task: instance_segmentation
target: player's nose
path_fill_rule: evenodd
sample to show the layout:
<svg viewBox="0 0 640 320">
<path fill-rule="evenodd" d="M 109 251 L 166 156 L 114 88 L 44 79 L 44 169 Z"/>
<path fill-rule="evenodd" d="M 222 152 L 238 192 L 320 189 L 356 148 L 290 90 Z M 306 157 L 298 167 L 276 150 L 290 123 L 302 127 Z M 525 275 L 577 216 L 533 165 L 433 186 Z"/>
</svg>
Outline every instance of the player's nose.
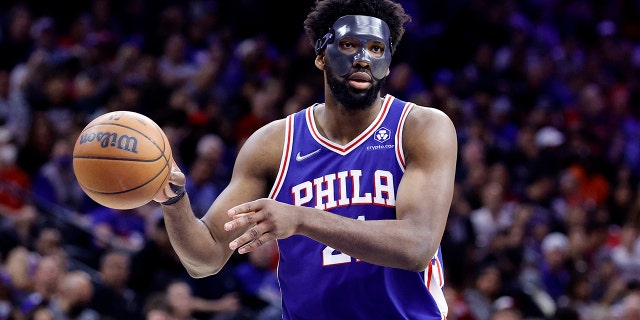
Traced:
<svg viewBox="0 0 640 320">
<path fill-rule="evenodd" d="M 354 55 L 354 64 L 361 64 L 362 66 L 371 64 L 372 59 L 371 61 L 371 56 L 367 50 L 364 47 L 359 50 L 359 52 Z"/>
</svg>

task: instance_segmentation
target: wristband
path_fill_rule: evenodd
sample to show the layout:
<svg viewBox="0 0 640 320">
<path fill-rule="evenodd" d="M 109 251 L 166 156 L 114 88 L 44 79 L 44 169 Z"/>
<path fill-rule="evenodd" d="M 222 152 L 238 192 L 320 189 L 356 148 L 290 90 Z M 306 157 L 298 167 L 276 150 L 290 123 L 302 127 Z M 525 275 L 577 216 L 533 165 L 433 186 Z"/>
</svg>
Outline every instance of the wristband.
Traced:
<svg viewBox="0 0 640 320">
<path fill-rule="evenodd" d="M 170 198 L 166 201 L 161 203 L 163 205 L 170 205 L 174 204 L 183 198 L 186 193 L 185 187 L 182 185 L 178 185 L 180 186 L 170 183 L 169 182 L 169 186 L 174 193 L 176 193 L 176 196 Z"/>
</svg>

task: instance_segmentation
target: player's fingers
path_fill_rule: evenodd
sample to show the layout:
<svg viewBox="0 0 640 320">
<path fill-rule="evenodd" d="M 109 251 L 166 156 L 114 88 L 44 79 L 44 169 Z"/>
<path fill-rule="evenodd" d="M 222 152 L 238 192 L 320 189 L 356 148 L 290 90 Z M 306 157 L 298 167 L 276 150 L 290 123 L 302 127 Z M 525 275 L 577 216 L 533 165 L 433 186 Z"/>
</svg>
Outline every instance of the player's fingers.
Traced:
<svg viewBox="0 0 640 320">
<path fill-rule="evenodd" d="M 260 231 L 259 232 L 260 227 L 256 225 L 257 226 L 254 226 L 249 229 L 239 237 L 229 243 L 229 247 L 231 250 L 235 250 L 241 246 L 245 245 L 250 242 L 254 241 L 260 237 L 262 235 Z"/>
<path fill-rule="evenodd" d="M 157 194 L 152 199 L 158 202 L 163 202 L 167 200 L 172 197 L 176 196 L 176 187 L 185 186 L 186 178 L 184 174 L 174 162 L 172 165 L 172 170 L 170 173 L 168 182 L 164 186 L 163 188 L 159 190 Z"/>
<path fill-rule="evenodd" d="M 242 227 L 255 225 L 258 221 L 254 212 L 247 213 L 237 214 L 232 217 L 232 220 L 224 224 L 224 230 L 229 231 L 234 230 Z"/>
<path fill-rule="evenodd" d="M 275 237 L 270 233 L 264 233 L 259 237 L 250 242 L 246 243 L 238 248 L 238 253 L 243 254 L 250 252 L 267 242 L 275 240 Z"/>
<path fill-rule="evenodd" d="M 168 182 L 158 191 L 155 196 L 154 194 L 153 200 L 154 200 L 161 203 L 165 201 L 174 196 L 175 196 L 175 194 L 171 188 L 170 186 L 171 184 L 172 183 Z"/>
<path fill-rule="evenodd" d="M 180 171 L 172 171 L 170 175 L 170 177 L 169 181 L 175 185 L 181 185 L 179 186 L 185 185 L 186 179 L 185 174 Z"/>
<path fill-rule="evenodd" d="M 237 215 L 256 211 L 256 201 L 252 201 L 234 207 L 228 210 L 228 215 L 233 218 L 233 217 Z"/>
</svg>

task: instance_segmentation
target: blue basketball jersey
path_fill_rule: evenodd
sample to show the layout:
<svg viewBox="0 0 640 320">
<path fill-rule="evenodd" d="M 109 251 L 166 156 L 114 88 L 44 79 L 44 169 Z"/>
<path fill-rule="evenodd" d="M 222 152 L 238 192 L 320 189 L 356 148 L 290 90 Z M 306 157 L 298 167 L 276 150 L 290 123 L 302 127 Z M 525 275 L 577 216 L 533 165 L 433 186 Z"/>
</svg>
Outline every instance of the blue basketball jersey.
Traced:
<svg viewBox="0 0 640 320">
<path fill-rule="evenodd" d="M 313 111 L 316 104 L 287 117 L 284 150 L 278 174 L 269 197 L 293 205 L 318 208 L 347 218 L 365 220 L 395 219 L 395 206 L 396 192 L 405 168 L 405 160 L 401 143 L 403 128 L 407 115 L 414 105 L 387 95 L 378 115 L 368 128 L 346 145 L 336 144 L 320 134 L 316 126 Z M 305 236 L 295 235 L 278 241 L 280 255 L 278 267 L 278 276 L 282 294 L 283 319 L 446 319 L 447 307 L 442 290 L 444 281 L 440 250 L 432 257 L 424 257 L 432 262 L 425 271 L 416 272 L 380 266 L 358 260 Z"/>
</svg>

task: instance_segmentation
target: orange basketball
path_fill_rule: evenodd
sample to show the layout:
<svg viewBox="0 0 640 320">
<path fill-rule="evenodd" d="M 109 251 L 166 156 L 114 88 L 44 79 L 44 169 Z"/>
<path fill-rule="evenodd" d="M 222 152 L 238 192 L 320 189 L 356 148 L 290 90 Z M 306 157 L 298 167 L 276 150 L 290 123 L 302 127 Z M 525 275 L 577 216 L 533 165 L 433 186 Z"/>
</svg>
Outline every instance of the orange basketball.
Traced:
<svg viewBox="0 0 640 320">
<path fill-rule="evenodd" d="M 139 207 L 151 201 L 154 195 L 166 185 L 170 175 L 172 160 L 172 153 L 169 141 L 160 127 L 152 120 L 144 115 L 129 111 L 114 111 L 100 116 L 90 122 L 79 135 L 73 150 L 73 169 L 76 177 L 81 187 L 88 196 L 101 205 L 116 209 L 130 209 Z"/>
</svg>

